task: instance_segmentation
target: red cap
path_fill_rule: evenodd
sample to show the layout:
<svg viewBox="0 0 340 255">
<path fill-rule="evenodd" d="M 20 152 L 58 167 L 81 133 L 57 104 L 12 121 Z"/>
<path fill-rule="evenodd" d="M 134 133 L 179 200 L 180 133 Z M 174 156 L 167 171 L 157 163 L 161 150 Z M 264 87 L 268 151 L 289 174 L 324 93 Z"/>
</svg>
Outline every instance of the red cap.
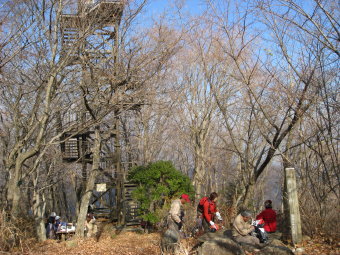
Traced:
<svg viewBox="0 0 340 255">
<path fill-rule="evenodd" d="M 183 199 L 187 202 L 190 203 L 189 195 L 187 194 L 182 194 L 181 197 Z"/>
</svg>

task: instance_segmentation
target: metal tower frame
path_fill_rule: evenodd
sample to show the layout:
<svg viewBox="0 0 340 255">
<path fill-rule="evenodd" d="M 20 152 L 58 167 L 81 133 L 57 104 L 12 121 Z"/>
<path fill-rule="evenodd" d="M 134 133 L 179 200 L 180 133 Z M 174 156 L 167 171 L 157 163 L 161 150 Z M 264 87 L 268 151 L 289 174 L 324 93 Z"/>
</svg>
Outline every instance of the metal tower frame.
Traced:
<svg viewBox="0 0 340 255">
<path fill-rule="evenodd" d="M 84 80 L 88 72 L 87 68 L 90 63 L 95 69 L 95 73 L 96 77 L 100 77 L 102 72 L 109 67 L 116 76 L 117 72 L 116 66 L 118 61 L 119 28 L 123 12 L 124 4 L 124 0 L 78 0 L 77 9 L 76 13 L 72 14 L 62 14 L 61 18 L 62 24 L 61 30 L 62 42 L 62 48 L 61 57 L 68 57 L 70 60 L 68 66 L 80 65 L 83 79 Z M 101 158 L 102 165 L 109 165 L 106 167 L 114 167 L 116 172 L 112 178 L 115 182 L 117 208 L 115 208 L 118 212 L 116 216 L 119 223 L 125 223 L 126 214 L 125 207 L 122 202 L 126 203 L 130 206 L 127 211 L 131 210 L 132 199 L 126 192 L 131 190 L 131 184 L 126 184 L 121 161 L 121 151 L 119 139 L 118 122 L 118 118 L 116 118 L 112 137 L 114 137 L 114 150 L 116 162 L 112 163 L 112 157 L 108 158 Z M 64 141 L 61 146 L 64 161 L 73 162 L 78 162 L 83 164 L 83 179 L 86 180 L 86 164 L 91 163 L 90 144 L 89 139 L 92 133 L 90 129 L 85 132 L 79 133 L 75 135 L 69 134 L 65 134 Z M 80 117 L 77 116 L 75 121 L 86 121 L 86 112 L 82 112 Z M 104 192 L 100 195 L 95 196 L 95 202 L 100 200 L 106 192 Z M 124 104 L 129 105 L 134 102 L 125 102 Z M 105 76 L 101 82 L 106 83 Z"/>
</svg>

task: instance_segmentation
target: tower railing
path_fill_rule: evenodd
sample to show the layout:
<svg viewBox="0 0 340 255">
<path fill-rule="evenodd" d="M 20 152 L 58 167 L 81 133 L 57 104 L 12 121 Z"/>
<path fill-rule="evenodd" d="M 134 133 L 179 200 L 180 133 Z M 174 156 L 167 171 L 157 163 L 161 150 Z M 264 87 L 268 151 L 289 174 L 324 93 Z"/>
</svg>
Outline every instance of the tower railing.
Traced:
<svg viewBox="0 0 340 255">
<path fill-rule="evenodd" d="M 124 1 L 120 0 L 96 0 L 92 1 L 92 3 L 88 4 L 88 7 L 91 8 L 97 5 L 97 4 L 104 3 L 121 3 Z"/>
</svg>

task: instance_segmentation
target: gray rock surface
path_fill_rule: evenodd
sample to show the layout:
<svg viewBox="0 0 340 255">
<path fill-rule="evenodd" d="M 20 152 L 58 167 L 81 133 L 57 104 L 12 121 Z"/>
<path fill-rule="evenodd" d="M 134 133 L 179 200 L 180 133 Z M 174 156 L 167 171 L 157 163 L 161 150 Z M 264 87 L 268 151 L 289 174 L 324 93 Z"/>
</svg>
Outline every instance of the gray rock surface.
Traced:
<svg viewBox="0 0 340 255">
<path fill-rule="evenodd" d="M 227 255 L 243 255 L 245 254 L 240 245 L 228 238 L 219 238 L 217 239 L 212 241 L 208 241 L 204 242 L 198 249 L 197 252 L 198 255 Z"/>
<path fill-rule="evenodd" d="M 276 239 L 271 240 L 269 244 L 261 248 L 248 244 L 239 244 L 235 242 L 232 238 L 230 229 L 225 231 L 219 231 L 215 233 L 207 233 L 198 238 L 201 243 L 200 247 L 197 250 L 197 255 L 242 255 L 246 254 L 245 251 L 252 252 L 256 249 L 260 249 L 255 253 L 258 255 L 293 255 L 294 253 L 280 241 Z"/>
<path fill-rule="evenodd" d="M 180 240 L 180 236 L 179 232 L 172 229 L 167 229 L 165 233 L 162 235 L 161 240 L 161 248 L 163 252 L 175 252 L 178 248 L 178 241 Z"/>
<path fill-rule="evenodd" d="M 294 255 L 294 254 L 288 247 L 284 246 L 279 246 L 269 245 L 265 247 L 259 250 L 261 251 L 256 254 L 260 255 Z"/>
</svg>

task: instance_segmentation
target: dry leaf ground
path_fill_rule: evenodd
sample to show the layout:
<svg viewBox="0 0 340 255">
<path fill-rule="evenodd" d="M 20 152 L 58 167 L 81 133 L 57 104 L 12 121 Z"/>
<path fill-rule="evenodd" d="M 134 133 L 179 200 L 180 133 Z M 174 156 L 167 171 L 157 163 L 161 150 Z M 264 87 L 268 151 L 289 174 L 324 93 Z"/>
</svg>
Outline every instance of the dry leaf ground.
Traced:
<svg viewBox="0 0 340 255">
<path fill-rule="evenodd" d="M 97 241 L 93 238 L 68 240 L 63 242 L 59 242 L 52 240 L 48 240 L 42 243 L 38 244 L 28 252 L 24 254 L 35 255 L 59 255 L 63 254 L 76 255 L 108 255 L 112 254 L 117 255 L 143 255 L 160 254 L 160 250 L 159 246 L 160 240 L 160 235 L 156 233 L 150 234 L 139 234 L 130 232 L 126 232 L 118 235 L 111 235 L 113 236 L 106 235 L 102 237 Z"/>
<path fill-rule="evenodd" d="M 33 243 L 29 245 L 26 251 L 18 251 L 5 254 L 48 255 L 97 255 L 108 255 L 112 254 L 117 255 L 160 255 L 160 233 L 154 233 L 149 234 L 143 233 L 125 232 L 116 235 L 113 231 L 106 231 L 101 236 L 98 241 L 93 238 L 68 240 L 63 242 L 52 240 L 48 240 L 41 243 Z M 340 255 L 340 242 L 334 241 L 332 243 L 322 238 L 314 238 L 301 244 L 305 251 L 296 255 Z M 192 238 L 183 241 L 183 247 L 185 251 L 183 254 L 189 254 L 188 251 L 197 243 Z M 214 255 L 218 254 L 210 254 Z"/>
</svg>

